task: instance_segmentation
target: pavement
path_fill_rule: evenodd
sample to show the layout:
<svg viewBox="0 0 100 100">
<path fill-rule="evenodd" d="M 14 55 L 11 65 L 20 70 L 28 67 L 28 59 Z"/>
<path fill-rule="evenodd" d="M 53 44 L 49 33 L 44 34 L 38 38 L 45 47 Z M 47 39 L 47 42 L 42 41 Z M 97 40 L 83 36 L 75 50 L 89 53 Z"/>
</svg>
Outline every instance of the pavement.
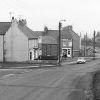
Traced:
<svg viewBox="0 0 100 100">
<path fill-rule="evenodd" d="M 0 63 L 0 68 L 3 69 L 25 69 L 30 68 L 28 69 L 37 68 L 42 68 L 55 67 L 60 65 L 52 64 L 41 64 L 40 62 L 40 64 L 26 63 Z M 75 64 L 77 60 L 77 57 L 73 57 L 75 58 L 68 58 L 62 61 L 61 60 L 61 65 L 71 64 Z M 85 59 L 88 61 L 92 61 L 90 60 L 94 58 L 89 57 L 91 58 L 87 57 L 89 58 L 86 57 Z"/>
</svg>

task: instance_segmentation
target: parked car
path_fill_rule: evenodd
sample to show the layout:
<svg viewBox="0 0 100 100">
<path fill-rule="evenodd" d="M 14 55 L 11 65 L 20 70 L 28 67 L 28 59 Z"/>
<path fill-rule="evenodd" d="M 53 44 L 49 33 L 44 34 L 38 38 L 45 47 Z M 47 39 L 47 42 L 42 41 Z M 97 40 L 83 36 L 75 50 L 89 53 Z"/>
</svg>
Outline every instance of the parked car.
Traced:
<svg viewBox="0 0 100 100">
<path fill-rule="evenodd" d="M 84 57 L 79 57 L 77 61 L 77 64 L 82 64 L 86 63 L 86 59 L 85 61 Z"/>
</svg>

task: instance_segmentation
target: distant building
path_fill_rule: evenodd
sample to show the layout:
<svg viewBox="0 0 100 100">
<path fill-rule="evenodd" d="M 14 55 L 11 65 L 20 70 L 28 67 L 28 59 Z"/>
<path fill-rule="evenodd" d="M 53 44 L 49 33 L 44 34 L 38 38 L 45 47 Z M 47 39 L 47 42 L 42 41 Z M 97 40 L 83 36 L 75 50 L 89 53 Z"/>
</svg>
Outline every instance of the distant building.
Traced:
<svg viewBox="0 0 100 100">
<path fill-rule="evenodd" d="M 68 27 L 64 27 L 61 32 L 61 54 L 62 56 L 66 55 L 68 57 L 78 56 L 79 51 L 80 47 L 80 37 L 77 35 L 79 34 L 77 34 L 73 31 L 72 26 L 66 26 Z M 56 39 L 57 43 L 59 43 L 59 31 L 57 30 L 48 30 L 46 27 L 45 34 L 47 36 L 51 36 Z"/>
<path fill-rule="evenodd" d="M 44 60 L 57 60 L 58 58 L 58 52 L 59 48 L 58 50 L 58 44 L 55 38 L 51 36 L 47 36 L 46 33 L 48 29 L 47 28 L 46 26 L 44 29 L 44 31 L 34 31 L 36 35 L 37 33 L 38 37 L 38 45 L 39 49 L 38 47 L 39 51 L 39 59 Z"/>
</svg>

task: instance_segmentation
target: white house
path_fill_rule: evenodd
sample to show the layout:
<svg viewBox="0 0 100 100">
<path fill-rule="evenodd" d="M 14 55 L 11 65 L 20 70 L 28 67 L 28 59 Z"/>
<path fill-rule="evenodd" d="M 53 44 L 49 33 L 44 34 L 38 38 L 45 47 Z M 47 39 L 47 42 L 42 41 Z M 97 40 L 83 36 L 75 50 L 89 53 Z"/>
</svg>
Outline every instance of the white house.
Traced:
<svg viewBox="0 0 100 100">
<path fill-rule="evenodd" d="M 3 62 L 1 61 L 14 62 L 24 62 L 28 61 L 33 60 L 38 57 L 38 38 L 36 34 L 29 28 L 27 26 L 26 20 L 18 20 L 14 18 L 12 18 L 12 22 L 0 22 L 0 46 L 1 44 L 0 49 L 0 61 Z"/>
</svg>

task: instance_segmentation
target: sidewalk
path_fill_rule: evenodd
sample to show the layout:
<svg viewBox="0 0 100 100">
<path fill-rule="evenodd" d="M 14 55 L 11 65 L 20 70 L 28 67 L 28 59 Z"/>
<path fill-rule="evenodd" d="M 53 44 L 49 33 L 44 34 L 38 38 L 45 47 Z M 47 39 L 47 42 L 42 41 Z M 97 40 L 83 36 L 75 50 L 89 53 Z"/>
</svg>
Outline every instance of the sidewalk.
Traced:
<svg viewBox="0 0 100 100">
<path fill-rule="evenodd" d="M 40 64 L 28 63 L 0 63 L 0 68 L 3 69 L 23 69 L 27 68 L 25 69 L 30 68 L 30 69 L 33 68 L 42 68 L 51 67 L 55 67 L 59 65 L 53 64 L 44 64 L 38 63 Z M 65 60 L 61 61 L 61 65 L 69 64 L 73 64 L 76 63 L 77 57 L 73 57 L 75 58 L 68 58 Z M 90 59 L 91 58 L 87 59 L 90 60 Z"/>
</svg>

